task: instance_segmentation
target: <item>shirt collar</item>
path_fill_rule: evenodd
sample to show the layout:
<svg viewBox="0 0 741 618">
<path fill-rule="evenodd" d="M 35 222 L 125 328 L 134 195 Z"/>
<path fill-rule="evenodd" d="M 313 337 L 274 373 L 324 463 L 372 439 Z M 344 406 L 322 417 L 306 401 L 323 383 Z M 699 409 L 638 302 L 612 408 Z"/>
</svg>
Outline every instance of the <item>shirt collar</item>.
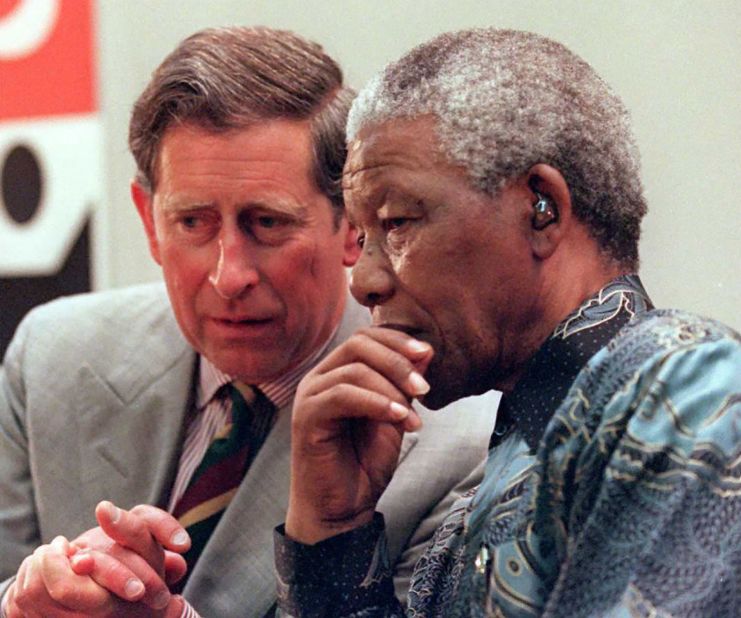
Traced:
<svg viewBox="0 0 741 618">
<path fill-rule="evenodd" d="M 291 401 L 298 383 L 326 352 L 339 326 L 339 324 L 323 344 L 316 349 L 313 353 L 298 365 L 275 379 L 253 385 L 261 390 L 270 401 L 280 410 Z M 199 375 L 196 398 L 196 404 L 199 412 L 211 401 L 222 386 L 233 381 L 232 377 L 220 370 L 203 355 L 199 355 Z"/>
<path fill-rule="evenodd" d="M 495 445 L 514 429 L 518 431 L 531 449 L 535 450 L 552 416 L 566 395 L 577 375 L 593 355 L 611 340 L 624 325 L 636 314 L 654 308 L 637 274 L 618 276 L 584 302 L 560 323 L 531 359 L 525 372 L 512 391 L 502 396 L 495 428 L 489 447 Z"/>
</svg>

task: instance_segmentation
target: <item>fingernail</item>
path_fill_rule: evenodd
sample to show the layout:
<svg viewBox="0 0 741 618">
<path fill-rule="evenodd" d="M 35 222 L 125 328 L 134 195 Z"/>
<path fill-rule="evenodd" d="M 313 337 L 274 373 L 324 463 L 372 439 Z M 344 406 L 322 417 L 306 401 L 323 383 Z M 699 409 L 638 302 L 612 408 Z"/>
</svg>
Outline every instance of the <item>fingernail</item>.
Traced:
<svg viewBox="0 0 741 618">
<path fill-rule="evenodd" d="M 171 538 L 171 541 L 174 545 L 183 546 L 187 544 L 189 540 L 189 536 L 185 530 L 181 530 L 174 533 Z"/>
<path fill-rule="evenodd" d="M 413 432 L 417 431 L 421 428 L 422 424 L 421 420 L 417 414 L 410 414 L 407 420 L 407 430 Z"/>
<path fill-rule="evenodd" d="M 419 340 L 413 339 L 408 341 L 406 345 L 408 349 L 412 352 L 417 353 L 421 353 L 428 352 L 431 348 L 430 344 Z"/>
<path fill-rule="evenodd" d="M 409 409 L 401 404 L 391 401 L 390 406 L 391 412 L 395 419 L 402 420 L 406 418 L 409 414 Z"/>
<path fill-rule="evenodd" d="M 426 393 L 430 390 L 430 387 L 426 380 L 418 372 L 414 371 L 410 373 L 407 382 L 410 389 L 410 394 L 415 396 L 418 395 L 422 395 Z"/>
<path fill-rule="evenodd" d="M 33 567 L 30 563 L 26 571 L 25 576 L 23 583 L 22 589 L 25 591 L 28 588 L 32 578 L 33 571 Z"/>
<path fill-rule="evenodd" d="M 134 599 L 139 597 L 144 591 L 144 584 L 139 580 L 133 578 L 129 579 L 125 585 L 125 593 L 129 599 Z"/>
<path fill-rule="evenodd" d="M 98 505 L 96 510 L 100 509 L 108 513 L 108 517 L 114 524 L 118 522 L 119 517 L 121 517 L 121 513 L 117 506 L 112 502 L 108 502 L 108 500 L 102 500 Z"/>
<path fill-rule="evenodd" d="M 153 609 L 163 609 L 168 605 L 171 596 L 168 590 L 164 590 L 158 594 L 155 598 L 153 602 Z"/>
<path fill-rule="evenodd" d="M 70 544 L 70 549 L 71 555 L 84 554 L 90 553 L 91 551 L 87 545 L 74 542 Z"/>
<path fill-rule="evenodd" d="M 114 524 L 118 522 L 120 518 L 120 509 L 110 502 L 106 502 L 105 504 L 109 514 L 109 517 Z"/>
</svg>

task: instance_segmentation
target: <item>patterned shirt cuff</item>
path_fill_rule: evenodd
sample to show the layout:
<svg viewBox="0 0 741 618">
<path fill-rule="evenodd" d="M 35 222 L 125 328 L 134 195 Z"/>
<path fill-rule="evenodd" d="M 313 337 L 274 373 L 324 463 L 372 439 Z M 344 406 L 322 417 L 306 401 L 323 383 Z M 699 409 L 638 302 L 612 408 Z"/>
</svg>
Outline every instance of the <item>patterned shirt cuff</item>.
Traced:
<svg viewBox="0 0 741 618">
<path fill-rule="evenodd" d="M 392 573 L 389 564 L 383 515 L 377 512 L 371 523 L 327 539 L 314 545 L 306 545 L 296 542 L 285 536 L 284 525 L 277 527 L 274 532 L 275 559 L 279 608 L 285 613 L 292 616 L 309 616 L 324 615 L 326 608 L 331 607 L 339 614 L 357 611 L 363 608 L 384 604 L 393 594 Z"/>
</svg>

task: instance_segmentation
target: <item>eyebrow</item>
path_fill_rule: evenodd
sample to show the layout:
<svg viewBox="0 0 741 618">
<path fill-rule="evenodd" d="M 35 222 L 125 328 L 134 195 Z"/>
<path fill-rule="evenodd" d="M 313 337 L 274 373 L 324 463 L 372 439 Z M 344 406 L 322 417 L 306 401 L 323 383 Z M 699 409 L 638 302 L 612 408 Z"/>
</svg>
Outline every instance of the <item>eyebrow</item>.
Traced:
<svg viewBox="0 0 741 618">
<path fill-rule="evenodd" d="M 194 198 L 190 198 L 187 194 L 177 194 L 175 195 L 160 196 L 159 205 L 166 210 L 193 210 L 202 208 L 206 208 L 214 206 L 214 202 L 202 202 Z"/>
<path fill-rule="evenodd" d="M 304 220 L 308 214 L 308 208 L 292 199 L 287 199 L 279 197 L 275 197 L 268 200 L 264 199 L 238 203 L 236 207 L 239 211 L 260 209 L 294 215 Z M 207 208 L 217 208 L 216 202 L 212 201 L 208 201 L 202 202 L 194 198 L 190 198 L 186 193 L 181 195 L 175 195 L 161 201 L 160 203 L 163 209 L 169 211 L 186 211 L 197 210 Z"/>
<path fill-rule="evenodd" d="M 293 218 L 296 223 L 303 224 L 309 217 L 309 211 L 307 207 L 293 200 L 278 199 L 268 203 L 261 201 L 254 201 L 243 204 L 238 204 L 238 209 L 239 213 L 247 211 L 261 211 Z"/>
</svg>

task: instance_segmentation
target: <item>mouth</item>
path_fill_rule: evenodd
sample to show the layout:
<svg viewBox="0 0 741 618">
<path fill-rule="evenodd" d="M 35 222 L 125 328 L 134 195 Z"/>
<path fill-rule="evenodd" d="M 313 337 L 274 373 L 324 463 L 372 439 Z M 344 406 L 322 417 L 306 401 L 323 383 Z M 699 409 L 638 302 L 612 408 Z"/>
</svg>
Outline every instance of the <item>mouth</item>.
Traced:
<svg viewBox="0 0 741 618">
<path fill-rule="evenodd" d="M 256 334 L 272 328 L 277 322 L 274 317 L 243 317 L 215 317 L 211 318 L 211 323 L 222 332 L 249 334 L 250 333 Z"/>
<path fill-rule="evenodd" d="M 255 325 L 266 324 L 274 320 L 271 318 L 212 318 L 216 322 L 225 325 L 232 325 L 236 326 L 243 325 Z"/>
</svg>

